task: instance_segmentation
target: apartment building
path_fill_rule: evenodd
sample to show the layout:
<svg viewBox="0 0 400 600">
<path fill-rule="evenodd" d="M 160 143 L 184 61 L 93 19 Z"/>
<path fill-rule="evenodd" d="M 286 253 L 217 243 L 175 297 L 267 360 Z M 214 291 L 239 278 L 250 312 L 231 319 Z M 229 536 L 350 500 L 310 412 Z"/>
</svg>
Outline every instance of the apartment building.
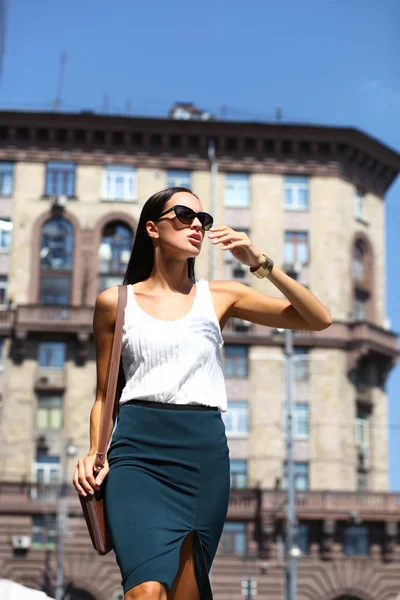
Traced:
<svg viewBox="0 0 400 600">
<path fill-rule="evenodd" d="M 49 591 L 54 584 L 57 504 L 56 492 L 63 477 L 70 481 L 76 458 L 89 450 L 88 419 L 96 388 L 92 318 L 96 294 L 123 279 L 142 205 L 153 192 L 171 185 L 189 186 L 200 198 L 205 210 L 210 210 L 211 171 L 208 149 L 213 144 L 217 160 L 215 221 L 248 233 L 252 241 L 279 265 L 311 289 L 332 312 L 333 326 L 321 332 L 297 331 L 294 337 L 295 367 L 295 466 L 299 528 L 299 600 L 388 599 L 400 588 L 398 523 L 400 516 L 400 496 L 388 493 L 387 415 L 386 378 L 397 357 L 397 337 L 390 327 L 385 298 L 385 192 L 400 170 L 400 155 L 369 136 L 354 129 L 294 125 L 113 117 L 90 114 L 22 113 L 4 112 L 0 114 L 0 304 L 1 355 L 0 488 L 0 574 Z M 217 600 L 241 598 L 241 579 L 256 581 L 258 597 L 281 599 L 284 562 L 282 547 L 286 478 L 285 445 L 284 332 L 232 318 L 225 327 L 223 353 L 229 409 L 224 418 L 230 447 L 232 492 L 228 518 L 212 574 Z M 119 574 L 111 557 L 98 558 L 91 551 L 75 496 L 71 489 L 69 529 L 66 544 L 65 568 L 70 600 L 120 598 Z M 206 243 L 196 263 L 196 277 L 234 278 L 267 294 L 281 295 L 269 281 L 256 279 L 228 253 Z"/>
</svg>

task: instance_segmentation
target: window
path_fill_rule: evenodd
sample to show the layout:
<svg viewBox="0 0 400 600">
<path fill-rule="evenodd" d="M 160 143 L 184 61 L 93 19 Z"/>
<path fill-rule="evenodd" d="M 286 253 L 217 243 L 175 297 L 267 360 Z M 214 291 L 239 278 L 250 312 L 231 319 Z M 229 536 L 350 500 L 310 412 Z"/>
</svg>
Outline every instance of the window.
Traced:
<svg viewBox="0 0 400 600">
<path fill-rule="evenodd" d="M 285 176 L 284 181 L 284 208 L 287 210 L 306 210 L 309 204 L 308 181 L 308 177 L 300 176 Z"/>
<path fill-rule="evenodd" d="M 360 290 L 356 290 L 354 301 L 354 321 L 364 321 L 366 318 L 366 310 L 367 302 L 370 294 L 364 292 Z"/>
<path fill-rule="evenodd" d="M 243 488 L 247 487 L 247 460 L 238 460 L 230 459 L 230 484 L 231 488 Z"/>
<path fill-rule="evenodd" d="M 73 258 L 74 236 L 73 226 L 69 221 L 63 218 L 52 218 L 45 222 L 42 228 L 41 246 L 40 255 L 40 302 L 44 304 L 65 305 L 69 304 Z"/>
<path fill-rule="evenodd" d="M 6 305 L 8 302 L 8 296 L 7 292 L 8 286 L 8 276 L 6 275 L 0 275 L 0 305 Z"/>
<path fill-rule="evenodd" d="M 57 342 L 44 342 L 40 343 L 39 342 L 38 357 L 39 366 L 41 367 L 64 368 L 66 346 L 65 343 Z"/>
<path fill-rule="evenodd" d="M 130 227 L 123 222 L 113 221 L 105 225 L 102 234 L 102 240 L 99 249 L 99 268 L 100 272 L 99 285 L 99 292 L 113 285 L 120 284 L 125 273 L 130 256 L 133 243 L 133 233 Z"/>
<path fill-rule="evenodd" d="M 248 403 L 245 401 L 229 401 L 229 409 L 226 413 L 222 413 L 225 426 L 226 435 L 233 437 L 245 437 L 249 434 L 248 413 Z"/>
<path fill-rule="evenodd" d="M 57 541 L 57 521 L 56 517 L 45 514 L 41 514 L 32 516 L 32 525 L 33 529 L 32 536 L 32 548 L 43 549 L 41 548 L 55 549 Z"/>
<path fill-rule="evenodd" d="M 293 351 L 294 356 L 293 365 L 294 377 L 296 381 L 307 381 L 309 377 L 309 368 L 308 351 L 307 347 L 294 346 Z"/>
<path fill-rule="evenodd" d="M 307 490 L 309 487 L 309 466 L 307 462 L 295 462 L 294 465 L 295 489 L 298 490 Z M 285 461 L 284 468 L 283 488 L 286 489 L 288 484 L 287 479 L 287 464 Z"/>
<path fill-rule="evenodd" d="M 108 200 L 133 201 L 137 198 L 136 177 L 136 172 L 135 168 L 131 166 L 113 165 L 107 165 L 103 172 L 103 199 Z"/>
<path fill-rule="evenodd" d="M 364 220 L 364 216 L 365 194 L 360 190 L 356 190 L 354 201 L 354 217 L 358 220 Z"/>
<path fill-rule="evenodd" d="M 40 484 L 45 484 L 50 485 L 59 483 L 61 479 L 60 460 L 58 456 L 40 455 L 36 457 L 36 462 L 34 466 L 34 479 L 35 483 Z"/>
<path fill-rule="evenodd" d="M 369 449 L 370 443 L 370 410 L 361 406 L 362 405 L 357 405 L 357 409 L 355 427 L 355 438 L 357 446 L 365 450 Z"/>
<path fill-rule="evenodd" d="M 224 348 L 224 371 L 226 377 L 247 377 L 248 373 L 248 347 L 240 345 L 232 345 L 226 344 Z"/>
<path fill-rule="evenodd" d="M 0 162 L 0 196 L 11 196 L 13 191 L 13 171 L 14 165 L 10 162 Z"/>
<path fill-rule="evenodd" d="M 37 401 L 36 424 L 37 429 L 45 429 L 60 430 L 62 426 L 62 395 L 49 395 L 39 394 Z"/>
<path fill-rule="evenodd" d="M 247 538 L 246 523 L 240 522 L 225 522 L 221 536 L 220 547 L 221 552 L 233 554 L 244 554 L 247 549 Z"/>
<path fill-rule="evenodd" d="M 297 529 L 297 544 L 300 550 L 302 555 L 307 555 L 309 552 L 309 525 L 299 523 Z"/>
<path fill-rule="evenodd" d="M 0 248 L 5 250 L 11 248 L 11 232 L 13 227 L 13 223 L 8 219 L 0 219 Z"/>
<path fill-rule="evenodd" d="M 46 196 L 55 195 L 65 195 L 69 197 L 73 197 L 75 193 L 75 166 L 73 163 L 63 162 L 47 162 L 46 177 L 45 194 Z"/>
<path fill-rule="evenodd" d="M 225 206 L 230 207 L 250 207 L 250 178 L 248 174 L 234 173 L 227 173 L 225 176 Z"/>
<path fill-rule="evenodd" d="M 296 439 L 308 439 L 309 435 L 309 405 L 306 403 L 299 403 L 294 403 L 293 410 L 293 434 Z M 286 435 L 287 433 L 287 410 L 285 405 L 283 412 L 284 422 L 284 429 Z"/>
<path fill-rule="evenodd" d="M 167 187 L 184 187 L 190 189 L 191 185 L 191 175 L 190 171 L 186 170 L 179 170 L 171 169 L 167 171 Z"/>
<path fill-rule="evenodd" d="M 368 473 L 363 470 L 357 470 L 357 491 L 367 492 L 368 488 Z"/>
<path fill-rule="evenodd" d="M 308 239 L 308 232 L 296 231 L 286 231 L 285 236 L 284 259 L 286 263 L 293 264 L 297 262 L 305 266 L 309 262 Z"/>
<path fill-rule="evenodd" d="M 369 540 L 368 527 L 363 525 L 347 525 L 344 530 L 344 547 L 343 549 L 346 556 L 368 556 L 369 550 Z"/>
</svg>

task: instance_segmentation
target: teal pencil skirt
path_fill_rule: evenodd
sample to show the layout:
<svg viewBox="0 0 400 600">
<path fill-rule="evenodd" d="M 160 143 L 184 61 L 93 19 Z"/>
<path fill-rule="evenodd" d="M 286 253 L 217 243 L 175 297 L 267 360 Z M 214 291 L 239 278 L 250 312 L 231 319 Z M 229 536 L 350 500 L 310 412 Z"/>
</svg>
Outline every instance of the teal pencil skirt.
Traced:
<svg viewBox="0 0 400 600">
<path fill-rule="evenodd" d="M 170 590 L 178 570 L 180 549 L 186 536 L 194 530 L 194 566 L 201 600 L 212 600 L 209 572 L 217 550 L 227 512 L 230 486 L 229 453 L 223 420 L 219 411 L 193 405 L 174 405 L 134 400 L 121 406 L 108 454 L 110 470 L 105 481 L 105 499 L 108 522 L 118 565 L 121 571 L 124 592 L 145 581 L 160 581 Z"/>
</svg>

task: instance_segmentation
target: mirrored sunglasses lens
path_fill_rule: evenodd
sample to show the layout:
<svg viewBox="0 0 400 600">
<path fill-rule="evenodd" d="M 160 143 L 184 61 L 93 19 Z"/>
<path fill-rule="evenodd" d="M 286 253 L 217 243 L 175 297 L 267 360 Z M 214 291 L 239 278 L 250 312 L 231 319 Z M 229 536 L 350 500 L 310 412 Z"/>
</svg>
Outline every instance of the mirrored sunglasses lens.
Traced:
<svg viewBox="0 0 400 600">
<path fill-rule="evenodd" d="M 213 223 L 213 219 L 210 214 L 204 213 L 203 213 L 200 219 L 201 222 L 204 230 L 206 231 L 210 229 L 212 227 Z"/>
</svg>

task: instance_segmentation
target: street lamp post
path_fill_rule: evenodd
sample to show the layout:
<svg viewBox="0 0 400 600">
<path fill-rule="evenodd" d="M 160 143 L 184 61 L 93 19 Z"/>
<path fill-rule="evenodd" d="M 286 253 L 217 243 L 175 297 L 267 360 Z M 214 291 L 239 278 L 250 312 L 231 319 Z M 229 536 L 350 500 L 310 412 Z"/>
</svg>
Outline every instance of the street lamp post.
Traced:
<svg viewBox="0 0 400 600">
<path fill-rule="evenodd" d="M 68 494 L 67 471 L 67 460 L 76 454 L 76 448 L 70 439 L 64 446 L 64 450 L 62 474 L 62 479 L 60 489 L 58 505 L 57 525 L 57 558 L 56 575 L 55 596 L 55 600 L 63 600 L 64 592 L 64 552 L 65 538 L 67 530 L 68 514 Z"/>
<path fill-rule="evenodd" d="M 208 156 L 210 163 L 210 212 L 214 217 L 216 212 L 217 196 L 217 187 L 218 165 L 216 155 L 215 140 L 211 138 L 208 144 Z M 211 245 L 210 250 L 209 275 L 209 279 L 210 281 L 214 280 L 215 276 L 215 262 L 216 258 L 215 253 L 216 249 L 215 246 Z"/>
<path fill-rule="evenodd" d="M 294 364 L 293 357 L 293 329 L 285 329 L 285 377 L 286 415 L 286 450 L 287 472 L 286 518 L 285 555 L 286 553 L 285 570 L 285 600 L 296 600 L 297 558 L 298 554 L 297 547 L 297 526 L 295 506 L 295 481 L 293 449 L 293 394 L 294 390 L 293 381 L 293 368 Z M 298 278 L 301 267 L 297 264 L 292 267 L 285 272 L 294 279 Z"/>
<path fill-rule="evenodd" d="M 296 529 L 297 531 L 295 508 L 295 486 L 293 452 L 293 345 L 293 331 L 288 328 L 285 332 L 285 378 L 287 419 L 286 434 L 287 485 L 286 518 L 286 529 L 285 548 L 286 552 L 285 575 L 285 592 L 286 600 L 296 600 L 296 585 L 297 563 L 296 557 L 293 553 L 293 549 L 296 538 Z"/>
</svg>

